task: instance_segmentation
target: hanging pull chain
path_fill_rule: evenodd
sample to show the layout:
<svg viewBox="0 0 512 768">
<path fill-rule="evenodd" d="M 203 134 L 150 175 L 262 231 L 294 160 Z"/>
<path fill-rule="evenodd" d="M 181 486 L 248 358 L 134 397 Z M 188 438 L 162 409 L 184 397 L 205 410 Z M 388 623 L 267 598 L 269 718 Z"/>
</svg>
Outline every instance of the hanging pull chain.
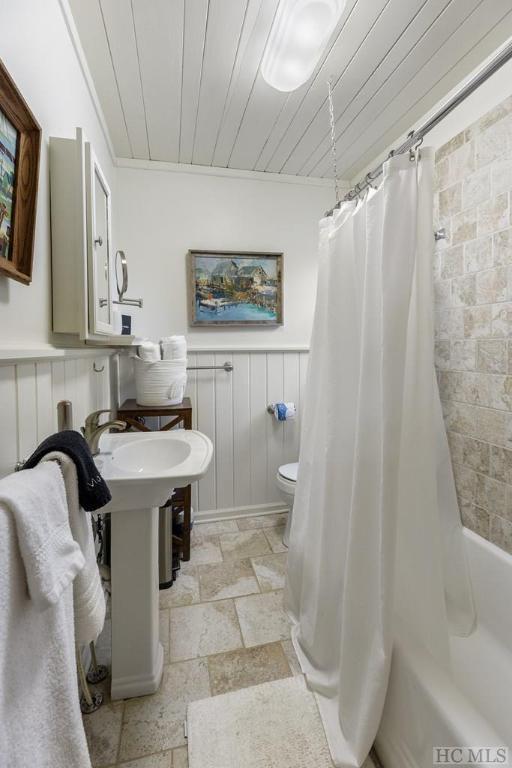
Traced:
<svg viewBox="0 0 512 768">
<path fill-rule="evenodd" d="M 333 163 L 336 205 L 340 201 L 338 181 L 337 160 L 335 129 L 334 110 L 332 92 L 332 76 L 328 81 L 328 90 L 329 112 L 330 119 L 331 141 L 331 151 Z"/>
</svg>

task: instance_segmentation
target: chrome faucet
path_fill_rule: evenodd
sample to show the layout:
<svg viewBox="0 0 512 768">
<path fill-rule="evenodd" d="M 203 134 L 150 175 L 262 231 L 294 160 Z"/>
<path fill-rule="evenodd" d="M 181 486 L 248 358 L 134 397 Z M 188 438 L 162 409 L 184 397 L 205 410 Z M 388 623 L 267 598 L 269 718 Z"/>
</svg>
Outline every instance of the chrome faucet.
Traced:
<svg viewBox="0 0 512 768">
<path fill-rule="evenodd" d="M 99 441 L 102 433 L 110 429 L 117 431 L 124 431 L 127 427 L 126 422 L 118 420 L 107 421 L 101 424 L 99 422 L 100 415 L 104 413 L 112 413 L 111 409 L 104 409 L 95 411 L 88 415 L 85 421 L 85 426 L 81 428 L 83 435 L 89 446 L 92 456 L 99 454 Z"/>
</svg>

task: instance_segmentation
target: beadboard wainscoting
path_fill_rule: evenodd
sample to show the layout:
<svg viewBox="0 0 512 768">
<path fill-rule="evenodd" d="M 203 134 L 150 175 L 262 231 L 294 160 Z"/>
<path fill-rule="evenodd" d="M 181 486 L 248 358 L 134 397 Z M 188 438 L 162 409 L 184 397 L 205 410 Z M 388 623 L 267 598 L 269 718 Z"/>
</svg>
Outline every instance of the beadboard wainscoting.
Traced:
<svg viewBox="0 0 512 768">
<path fill-rule="evenodd" d="M 0 400 L 2 412 L 2 424 L 0 446 L 0 478 L 12 472 L 17 461 L 26 459 L 43 439 L 57 430 L 57 402 L 66 399 L 72 401 L 74 428 L 79 429 L 88 413 L 96 409 L 109 408 L 111 404 L 110 385 L 110 358 L 108 354 L 100 352 L 93 356 L 89 353 L 71 352 L 61 352 L 58 359 L 45 357 L 15 362 L 6 362 L 0 359 Z M 93 369 L 94 363 L 98 373 Z"/>
<path fill-rule="evenodd" d="M 191 399 L 193 408 L 193 426 L 208 435 L 214 443 L 213 461 L 207 475 L 193 487 L 193 508 L 200 513 L 201 518 L 227 516 L 236 509 L 238 514 L 246 507 L 271 507 L 282 503 L 275 482 L 276 469 L 282 464 L 297 461 L 299 450 L 300 408 L 304 397 L 308 352 L 304 351 L 249 351 L 237 352 L 214 351 L 189 353 L 189 366 L 206 366 L 221 365 L 227 361 L 233 364 L 233 372 L 214 370 L 189 371 L 187 394 Z M 267 411 L 267 404 L 278 401 L 293 401 L 297 404 L 298 416 L 294 421 L 278 422 Z"/>
</svg>

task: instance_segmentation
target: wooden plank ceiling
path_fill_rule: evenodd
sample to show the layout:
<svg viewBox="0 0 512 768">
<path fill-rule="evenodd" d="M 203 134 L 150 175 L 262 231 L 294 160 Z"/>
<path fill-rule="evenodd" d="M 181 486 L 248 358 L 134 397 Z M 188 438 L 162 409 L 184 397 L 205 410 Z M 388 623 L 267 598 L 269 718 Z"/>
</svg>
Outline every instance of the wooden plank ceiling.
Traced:
<svg viewBox="0 0 512 768">
<path fill-rule="evenodd" d="M 333 78 L 339 177 L 350 179 L 440 99 L 499 44 L 512 35 L 512 12 L 510 0 L 347 0 L 343 16 L 312 79 L 296 91 L 286 95 L 270 88 L 262 78 L 258 69 L 279 0 L 70 0 L 70 5 L 118 157 L 166 161 L 320 177 L 332 175 L 329 148 L 327 80 Z"/>
</svg>

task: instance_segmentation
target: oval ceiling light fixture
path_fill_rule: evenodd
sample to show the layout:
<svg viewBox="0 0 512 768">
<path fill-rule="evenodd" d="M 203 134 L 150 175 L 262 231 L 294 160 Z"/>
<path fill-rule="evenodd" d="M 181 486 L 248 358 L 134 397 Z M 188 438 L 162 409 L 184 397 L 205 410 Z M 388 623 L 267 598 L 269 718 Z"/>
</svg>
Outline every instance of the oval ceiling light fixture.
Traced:
<svg viewBox="0 0 512 768">
<path fill-rule="evenodd" d="M 262 76 L 271 87 L 283 92 L 293 91 L 308 80 L 315 68 L 329 39 L 339 20 L 347 0 L 281 0 L 270 33 L 261 66 Z"/>
</svg>

